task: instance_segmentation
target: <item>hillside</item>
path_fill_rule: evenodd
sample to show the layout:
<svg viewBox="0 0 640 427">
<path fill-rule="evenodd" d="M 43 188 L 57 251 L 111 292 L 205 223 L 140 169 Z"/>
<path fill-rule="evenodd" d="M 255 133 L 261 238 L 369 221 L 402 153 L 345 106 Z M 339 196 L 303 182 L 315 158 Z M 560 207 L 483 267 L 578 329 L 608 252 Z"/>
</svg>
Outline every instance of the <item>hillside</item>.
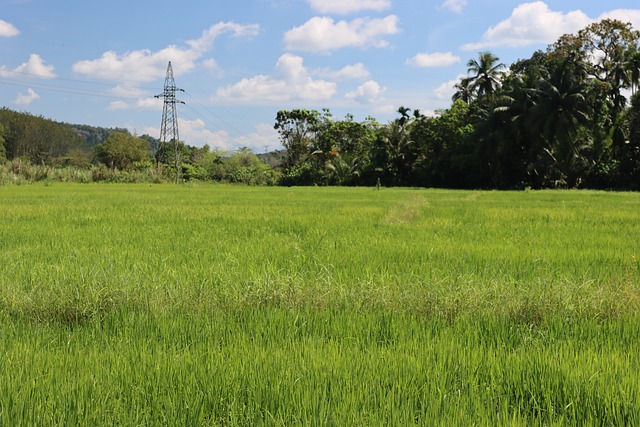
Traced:
<svg viewBox="0 0 640 427">
<path fill-rule="evenodd" d="M 26 112 L 19 112 L 6 108 L 0 109 L 0 158 L 12 159 L 17 158 L 24 158 L 33 163 L 44 164 L 68 164 L 81 165 L 90 162 L 94 147 L 102 143 L 115 132 L 129 133 L 128 129 L 118 128 L 106 128 L 88 125 L 59 122 L 40 116 L 36 116 Z M 145 134 L 142 138 L 148 141 L 151 149 L 156 150 L 158 143 L 157 139 Z"/>
</svg>

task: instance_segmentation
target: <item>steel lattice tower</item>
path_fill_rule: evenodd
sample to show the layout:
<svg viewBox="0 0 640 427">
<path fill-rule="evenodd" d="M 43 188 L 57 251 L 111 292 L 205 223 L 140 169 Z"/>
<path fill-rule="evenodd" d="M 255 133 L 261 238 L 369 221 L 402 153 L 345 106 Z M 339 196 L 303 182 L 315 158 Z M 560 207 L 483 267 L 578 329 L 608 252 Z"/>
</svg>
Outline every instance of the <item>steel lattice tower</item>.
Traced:
<svg viewBox="0 0 640 427">
<path fill-rule="evenodd" d="M 184 90 L 177 88 L 175 84 L 171 62 L 169 61 L 166 73 L 163 93 L 154 97 L 164 99 L 160 136 L 160 141 L 156 156 L 157 164 L 167 161 L 167 152 L 169 144 L 173 143 L 176 178 L 176 184 L 179 179 L 179 172 L 178 168 L 180 164 L 179 147 L 179 137 L 176 106 L 177 103 L 185 103 L 176 99 L 176 91 L 184 92 Z"/>
</svg>

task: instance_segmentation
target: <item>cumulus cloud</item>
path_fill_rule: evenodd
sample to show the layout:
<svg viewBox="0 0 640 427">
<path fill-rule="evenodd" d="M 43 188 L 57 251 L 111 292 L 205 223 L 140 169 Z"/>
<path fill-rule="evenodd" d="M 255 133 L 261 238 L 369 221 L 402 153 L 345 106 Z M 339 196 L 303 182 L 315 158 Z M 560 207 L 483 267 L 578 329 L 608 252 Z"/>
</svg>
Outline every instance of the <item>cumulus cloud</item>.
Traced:
<svg viewBox="0 0 640 427">
<path fill-rule="evenodd" d="M 640 29 L 640 9 L 632 10 L 634 9 L 617 9 L 607 12 L 603 13 L 597 20 L 608 19 L 616 19 L 626 23 L 629 22 L 633 25 L 634 29 Z"/>
<path fill-rule="evenodd" d="M 43 78 L 54 78 L 57 76 L 54 72 L 54 66 L 45 64 L 43 59 L 37 54 L 31 54 L 28 60 L 12 70 L 10 70 L 5 67 L 0 67 L 0 75 L 5 77 L 17 74 L 24 74 L 32 77 Z"/>
<path fill-rule="evenodd" d="M 138 98 L 148 96 L 151 94 L 147 91 L 139 88 L 139 87 L 126 84 L 118 85 L 109 91 L 109 93 L 117 97 L 124 98 Z"/>
<path fill-rule="evenodd" d="M 366 10 L 382 11 L 391 7 L 391 0 L 308 0 L 311 7 L 315 10 L 323 14 L 327 13 L 346 14 Z"/>
<path fill-rule="evenodd" d="M 391 104 L 384 104 L 386 105 L 381 105 L 373 107 L 373 112 L 377 114 L 390 115 L 391 115 L 397 111 L 397 107 Z"/>
<path fill-rule="evenodd" d="M 202 53 L 210 51 L 213 47 L 215 40 L 221 35 L 226 34 L 230 34 L 234 37 L 249 36 L 254 36 L 258 34 L 260 30 L 259 25 L 255 24 L 245 25 L 232 22 L 219 22 L 203 32 L 200 38 L 186 42 L 191 48 L 193 50 Z"/>
<path fill-rule="evenodd" d="M 141 110 L 152 110 L 161 111 L 163 107 L 163 101 L 153 97 L 141 97 L 134 101 L 129 102 L 122 100 L 115 101 L 111 102 L 107 108 L 109 110 L 129 110 L 134 109 Z"/>
<path fill-rule="evenodd" d="M 28 87 L 27 93 L 19 93 L 17 97 L 14 101 L 15 105 L 23 107 L 29 105 L 33 102 L 41 98 L 39 96 L 33 89 L 29 88 Z"/>
<path fill-rule="evenodd" d="M 174 74 L 178 75 L 188 72 L 196 67 L 196 61 L 212 48 L 216 38 L 224 34 L 230 34 L 235 37 L 255 35 L 260 30 L 258 25 L 243 25 L 230 22 L 221 22 L 204 31 L 199 39 L 186 41 L 186 46 L 171 45 L 156 52 L 146 49 L 131 51 L 121 54 L 111 51 L 106 51 L 99 59 L 79 61 L 73 65 L 74 72 L 81 74 L 108 81 L 123 81 L 139 83 L 150 82 L 163 77 L 166 72 L 167 62 L 172 61 Z"/>
<path fill-rule="evenodd" d="M 20 31 L 14 26 L 10 23 L 0 19 L 0 37 L 11 37 L 16 36 L 20 34 Z"/>
<path fill-rule="evenodd" d="M 451 52 L 437 52 L 433 53 L 420 53 L 405 62 L 409 65 L 422 68 L 443 67 L 455 64 L 460 62 L 461 58 L 455 55 Z"/>
<path fill-rule="evenodd" d="M 178 124 L 180 131 L 180 137 L 182 140 L 189 141 L 189 145 L 202 146 L 206 144 L 213 148 L 227 150 L 232 148 L 229 139 L 229 135 L 227 131 L 223 130 L 213 131 L 208 129 L 204 121 L 200 119 L 188 120 L 189 119 L 178 118 Z"/>
<path fill-rule="evenodd" d="M 247 147 L 251 149 L 255 152 L 270 151 L 276 149 L 281 148 L 281 144 L 279 140 L 279 136 L 276 130 L 274 129 L 273 124 L 263 124 L 265 123 L 255 125 L 255 131 L 247 135 L 238 136 L 232 140 L 233 144 L 237 147 Z"/>
<path fill-rule="evenodd" d="M 335 22 L 331 17 L 314 17 L 301 26 L 292 29 L 285 33 L 284 40 L 287 50 L 294 50 L 312 52 L 330 52 L 337 49 L 349 47 L 367 47 L 371 46 L 379 48 L 388 46 L 388 42 L 385 37 L 399 32 L 398 17 L 394 15 L 390 15 L 382 19 L 360 18 L 350 21 L 341 21 Z"/>
<path fill-rule="evenodd" d="M 345 97 L 348 99 L 352 99 L 361 104 L 370 104 L 378 101 L 382 98 L 385 88 L 381 87 L 378 83 L 372 80 L 368 80 L 360 86 L 354 91 L 347 93 Z"/>
<path fill-rule="evenodd" d="M 368 78 L 370 73 L 362 63 L 355 64 L 346 66 L 339 70 L 333 70 L 325 68 L 319 70 L 315 70 L 313 73 L 319 77 L 334 80 L 364 79 Z"/>
<path fill-rule="evenodd" d="M 468 2 L 467 0 L 445 0 L 440 7 L 442 9 L 448 10 L 456 13 L 460 13 L 467 6 Z"/>
<path fill-rule="evenodd" d="M 480 42 L 466 44 L 461 47 L 465 50 L 474 50 L 500 46 L 519 47 L 534 44 L 550 44 L 563 34 L 575 32 L 590 24 L 592 20 L 583 12 L 578 10 L 565 13 L 551 10 L 547 4 L 541 1 L 536 1 L 522 4 L 516 7 L 509 18 L 500 22 L 494 27 L 490 27 L 484 34 Z"/>
<path fill-rule="evenodd" d="M 288 53 L 281 56 L 276 65 L 276 72 L 274 76 L 264 75 L 258 75 L 250 78 L 246 78 L 235 84 L 218 90 L 215 97 L 220 100 L 242 103 L 268 101 L 281 102 L 294 100 L 307 101 L 315 101 L 328 100 L 336 94 L 336 84 L 330 81 L 314 79 L 306 67 L 301 57 Z"/>
<path fill-rule="evenodd" d="M 440 100 L 446 100 L 450 101 L 453 96 L 456 92 L 455 85 L 459 83 L 462 79 L 466 77 L 465 75 L 459 74 L 456 79 L 450 80 L 439 85 L 434 91 L 436 98 Z"/>
<path fill-rule="evenodd" d="M 258 124 L 254 127 L 253 132 L 243 135 L 232 135 L 224 130 L 213 130 L 209 129 L 204 121 L 200 119 L 191 120 L 182 118 L 178 118 L 178 124 L 180 131 L 180 139 L 188 142 L 189 145 L 199 147 L 206 145 L 215 150 L 229 151 L 233 151 L 242 147 L 247 147 L 256 152 L 261 152 L 281 148 L 277 132 L 273 128 L 273 124 Z M 148 126 L 143 128 L 143 133 L 150 135 L 158 135 L 160 131 L 159 127 Z M 135 126 L 129 126 L 130 129 Z"/>
</svg>

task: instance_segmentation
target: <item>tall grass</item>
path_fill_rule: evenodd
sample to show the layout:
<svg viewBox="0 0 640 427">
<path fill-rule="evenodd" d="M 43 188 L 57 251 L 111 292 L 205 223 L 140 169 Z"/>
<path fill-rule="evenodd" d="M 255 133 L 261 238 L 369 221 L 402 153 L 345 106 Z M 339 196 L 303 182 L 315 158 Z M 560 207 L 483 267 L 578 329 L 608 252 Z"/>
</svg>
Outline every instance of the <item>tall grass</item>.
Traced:
<svg viewBox="0 0 640 427">
<path fill-rule="evenodd" d="M 54 184 L 0 187 L 0 393 L 0 425 L 116 424 L 139 425 L 634 425 L 640 423 L 640 383 L 636 368 L 640 358 L 639 196 L 632 193 L 576 192 L 475 192 L 396 189 L 292 188 L 255 188 L 206 185 L 184 186 Z"/>
<path fill-rule="evenodd" d="M 168 180 L 163 171 L 156 168 L 149 164 L 140 165 L 141 167 L 129 170 L 123 170 L 111 169 L 102 164 L 92 165 L 86 167 L 68 166 L 57 166 L 33 164 L 25 160 L 15 159 L 11 161 L 0 162 L 0 185 L 22 185 L 42 182 L 48 185 L 55 183 L 90 183 L 97 182 L 124 183 L 160 183 Z"/>
</svg>

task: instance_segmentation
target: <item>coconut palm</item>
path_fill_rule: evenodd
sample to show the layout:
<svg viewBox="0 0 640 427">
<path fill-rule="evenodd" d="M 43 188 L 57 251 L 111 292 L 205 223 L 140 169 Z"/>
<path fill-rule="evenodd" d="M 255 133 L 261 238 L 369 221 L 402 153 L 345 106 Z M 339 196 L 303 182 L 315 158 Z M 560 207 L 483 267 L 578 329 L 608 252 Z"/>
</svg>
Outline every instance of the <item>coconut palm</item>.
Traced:
<svg viewBox="0 0 640 427">
<path fill-rule="evenodd" d="M 500 80 L 504 74 L 502 70 L 506 67 L 504 64 L 498 62 L 499 58 L 490 52 L 481 52 L 478 59 L 472 59 L 467 62 L 469 78 L 468 79 L 469 88 L 480 98 L 487 96 L 492 96 L 500 85 Z"/>
<path fill-rule="evenodd" d="M 588 92 L 585 65 L 571 61 L 566 61 L 550 72 L 544 72 L 535 89 L 535 104 L 531 109 L 529 121 L 532 130 L 542 136 L 546 142 L 546 151 L 553 160 L 560 175 L 559 179 L 565 179 L 569 185 L 575 185 L 577 166 L 576 161 L 581 158 L 581 152 L 585 149 L 584 144 L 577 137 L 580 127 L 588 124 L 590 117 L 590 105 L 584 94 Z"/>
<path fill-rule="evenodd" d="M 469 78 L 462 78 L 459 82 L 454 85 L 456 91 L 452 97 L 452 101 L 460 100 L 466 103 L 470 103 L 473 97 L 472 91 L 470 86 L 470 82 Z"/>
<path fill-rule="evenodd" d="M 628 74 L 628 78 L 630 85 L 632 96 L 636 94 L 637 90 L 640 85 L 640 50 L 636 49 L 628 51 L 627 57 L 625 63 L 625 68 Z"/>
</svg>

